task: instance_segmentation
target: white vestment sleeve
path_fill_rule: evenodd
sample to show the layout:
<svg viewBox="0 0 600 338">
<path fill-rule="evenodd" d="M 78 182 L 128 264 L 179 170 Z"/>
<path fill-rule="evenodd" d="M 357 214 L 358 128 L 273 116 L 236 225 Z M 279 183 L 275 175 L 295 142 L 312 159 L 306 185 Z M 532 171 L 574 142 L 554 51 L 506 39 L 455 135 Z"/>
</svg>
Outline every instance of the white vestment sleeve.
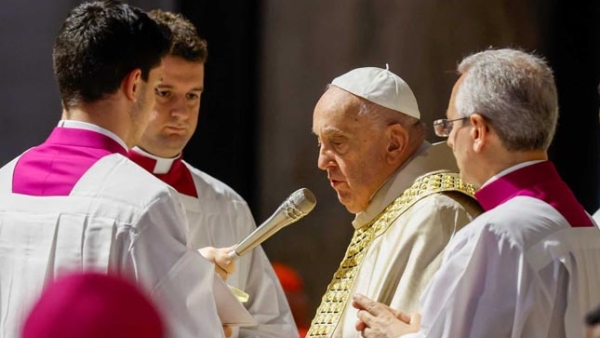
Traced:
<svg viewBox="0 0 600 338">
<path fill-rule="evenodd" d="M 518 252 L 512 252 L 509 246 L 497 241 L 497 237 L 488 232 L 475 234 L 482 235 L 478 238 L 462 238 L 458 241 L 454 241 L 447 254 L 446 259 L 423 295 L 423 302 L 421 328 L 419 333 L 401 336 L 405 337 L 438 337 L 442 338 L 459 337 L 511 337 L 506 333 L 510 331 L 513 318 L 502 318 L 507 314 L 514 314 L 514 311 L 507 311 L 506 307 L 514 303 L 515 296 L 512 292 L 514 288 L 502 286 L 506 280 L 512 286 L 517 275 L 514 264 L 507 264 L 499 259 L 498 253 L 504 251 L 502 258 L 519 260 Z M 501 301 L 506 298 L 506 302 Z"/>
<path fill-rule="evenodd" d="M 149 289 L 162 310 L 167 322 L 171 337 L 224 337 L 221 323 L 216 310 L 215 300 L 212 295 L 212 288 L 214 276 L 214 266 L 194 250 L 187 248 L 186 243 L 187 223 L 181 206 L 173 196 L 161 198 L 147 208 L 138 223 L 149 223 L 139 227 L 143 229 L 134 239 L 130 251 L 131 264 L 137 279 Z"/>
<path fill-rule="evenodd" d="M 198 196 L 194 198 L 184 195 L 179 195 L 184 204 L 190 226 L 188 243 L 191 248 L 198 249 L 206 246 L 221 247 L 228 247 L 240 242 L 257 228 L 251 212 L 245 200 L 232 189 L 224 183 L 199 170 L 188 165 L 194 179 Z M 299 334 L 284 292 L 268 258 L 265 254 L 263 249 L 259 246 L 237 260 L 235 272 L 227 278 L 227 283 L 249 294 L 249 300 L 244 305 L 257 322 L 258 326 L 251 326 L 235 328 L 232 337 L 247 338 L 257 337 L 266 338 L 297 338 Z"/>
<path fill-rule="evenodd" d="M 294 320 L 283 290 L 271 264 L 262 247 L 258 246 L 247 254 L 249 262 L 245 287 L 245 291 L 251 295 L 246 307 L 260 325 L 240 328 L 239 338 L 295 338 L 299 336 Z M 238 203 L 236 208 L 239 208 L 237 229 L 248 229 L 248 234 L 256 228 L 255 223 L 247 204 Z"/>
<path fill-rule="evenodd" d="M 441 268 L 437 273 L 423 296 L 423 307 L 420 333 L 401 336 L 405 337 L 438 337 L 442 338 L 461 337 L 537 337 L 529 335 L 535 331 L 535 325 L 546 327 L 552 313 L 552 304 L 546 304 L 543 297 L 538 297 L 542 292 L 537 281 L 536 274 L 525 259 L 520 249 L 501 234 L 495 233 L 493 229 L 487 228 L 480 232 L 469 233 L 474 236 L 454 241 Z M 548 311 L 546 318 L 539 317 L 540 311 L 536 311 L 538 317 L 530 318 L 535 307 L 546 307 Z M 537 331 L 540 337 L 549 337 L 548 332 Z"/>
<path fill-rule="evenodd" d="M 600 254 L 600 234 L 596 227 L 574 227 L 551 205 L 532 197 L 518 196 L 483 214 L 456 234 L 448 248 L 441 267 L 424 294 L 421 327 L 421 332 L 406 337 L 425 337 L 571 338 L 584 337 L 584 316 L 596 307 L 600 298 L 597 285 L 600 278 L 600 269 L 598 261 Z"/>
<path fill-rule="evenodd" d="M 260 246 L 252 250 L 252 261 L 246 289 L 252 293 L 252 297 L 246 305 L 247 309 L 251 312 L 260 325 L 255 327 L 243 327 L 240 331 L 240 337 L 248 338 L 253 337 L 271 337 L 292 338 L 299 337 L 289 306 L 285 300 L 282 288 L 262 248 Z"/>
</svg>

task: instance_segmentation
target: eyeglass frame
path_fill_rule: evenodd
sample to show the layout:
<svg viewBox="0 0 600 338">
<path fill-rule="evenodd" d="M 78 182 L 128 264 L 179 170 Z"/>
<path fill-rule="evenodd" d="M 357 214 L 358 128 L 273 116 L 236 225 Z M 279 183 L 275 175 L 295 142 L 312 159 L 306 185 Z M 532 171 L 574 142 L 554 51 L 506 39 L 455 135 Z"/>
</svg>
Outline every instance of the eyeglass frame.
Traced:
<svg viewBox="0 0 600 338">
<path fill-rule="evenodd" d="M 450 134 L 453 128 L 453 122 L 464 120 L 468 119 L 470 117 L 462 117 L 455 119 L 451 120 L 445 119 L 440 119 L 433 121 L 433 125 L 434 133 L 439 137 L 448 137 Z M 439 128 L 441 127 L 442 129 Z"/>
</svg>

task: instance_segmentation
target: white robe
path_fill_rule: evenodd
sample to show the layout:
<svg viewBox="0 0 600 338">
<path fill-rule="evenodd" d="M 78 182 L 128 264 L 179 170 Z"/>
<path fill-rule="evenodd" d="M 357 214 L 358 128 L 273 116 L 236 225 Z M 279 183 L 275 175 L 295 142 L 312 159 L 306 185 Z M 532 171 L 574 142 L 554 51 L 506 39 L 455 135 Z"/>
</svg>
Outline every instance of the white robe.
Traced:
<svg viewBox="0 0 600 338">
<path fill-rule="evenodd" d="M 444 249 L 454 233 L 470 222 L 482 212 L 474 198 L 455 192 L 451 194 L 437 193 L 423 198 L 398 217 L 384 234 L 374 239 L 364 254 L 364 258 L 356 277 L 351 293 L 361 293 L 371 298 L 406 312 L 414 312 L 419 310 L 419 299 L 422 291 L 440 266 Z M 401 167 L 376 193 L 365 211 L 356 215 L 353 225 L 355 229 L 362 227 L 374 219 L 392 202 L 414 183 L 416 179 L 425 174 L 442 170 L 457 172 L 456 164 L 450 148 L 444 143 L 431 144 L 425 143 L 418 152 Z M 360 337 L 360 332 L 356 331 L 357 310 L 351 306 L 351 297 L 346 304 L 342 317 L 333 335 L 337 338 Z"/>
<path fill-rule="evenodd" d="M 239 243 L 256 228 L 255 222 L 247 204 L 235 191 L 222 182 L 199 170 L 185 163 L 192 175 L 199 198 L 179 194 L 185 207 L 190 226 L 188 244 L 192 248 L 201 248 L 206 246 L 225 247 Z M 289 305 L 278 279 L 263 249 L 259 246 L 236 260 L 236 270 L 232 275 L 228 276 L 227 283 L 248 293 L 250 297 L 245 306 L 259 324 L 258 326 L 240 328 L 239 337 L 268 337 L 293 338 L 299 336 Z M 237 329 L 232 337 L 238 336 Z"/>
<path fill-rule="evenodd" d="M 596 227 L 573 228 L 559 212 L 548 204 L 538 199 L 525 196 L 519 196 L 483 214 L 456 234 L 446 251 L 442 266 L 423 295 L 423 308 L 420 332 L 401 337 L 470 337 L 577 338 L 584 337 L 585 329 L 584 319 L 587 312 L 595 308 L 600 302 L 600 233 Z"/>
<path fill-rule="evenodd" d="M 599 209 L 597 210 L 596 210 L 592 216 L 595 222 L 599 227 L 600 225 L 600 209 Z"/>
<path fill-rule="evenodd" d="M 61 273 L 91 270 L 117 273 L 137 280 L 153 298 L 165 318 L 170 338 L 224 337 L 211 290 L 214 278 L 214 267 L 197 252 L 186 247 L 187 225 L 184 213 L 175 191 L 122 155 L 114 154 L 102 158 L 92 166 L 76 184 L 69 196 L 43 197 L 13 194 L 11 188 L 14 161 L 0 169 L 0 338 L 17 338 L 23 321 L 45 285 Z"/>
</svg>

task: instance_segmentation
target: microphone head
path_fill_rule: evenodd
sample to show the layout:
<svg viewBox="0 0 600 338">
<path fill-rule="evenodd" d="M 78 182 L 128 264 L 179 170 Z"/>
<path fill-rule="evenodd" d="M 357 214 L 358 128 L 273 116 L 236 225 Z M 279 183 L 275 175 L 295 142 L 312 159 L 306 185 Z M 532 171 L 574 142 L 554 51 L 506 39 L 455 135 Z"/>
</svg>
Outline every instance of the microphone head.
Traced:
<svg viewBox="0 0 600 338">
<path fill-rule="evenodd" d="M 302 213 L 307 214 L 314 208 L 316 204 L 316 200 L 315 196 L 309 189 L 305 188 L 301 188 L 293 193 L 289 198 L 289 199 L 297 209 L 299 209 Z"/>
<path fill-rule="evenodd" d="M 264 222 L 241 242 L 236 247 L 229 255 L 230 258 L 235 258 L 243 255 L 270 237 L 285 226 L 297 221 L 308 214 L 316 206 L 316 199 L 313 193 L 309 190 L 305 188 L 301 188 L 290 195 L 280 206 L 271 217 Z"/>
</svg>

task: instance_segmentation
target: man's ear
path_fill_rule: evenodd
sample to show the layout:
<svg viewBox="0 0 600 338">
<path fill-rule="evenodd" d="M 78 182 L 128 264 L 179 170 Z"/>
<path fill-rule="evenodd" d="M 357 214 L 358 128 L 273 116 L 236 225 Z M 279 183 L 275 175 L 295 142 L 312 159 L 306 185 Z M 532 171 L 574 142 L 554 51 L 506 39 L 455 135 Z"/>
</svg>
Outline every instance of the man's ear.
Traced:
<svg viewBox="0 0 600 338">
<path fill-rule="evenodd" d="M 121 84 L 121 88 L 125 95 L 128 99 L 135 102 L 137 98 L 137 92 L 140 87 L 140 82 L 142 81 L 141 74 L 141 69 L 134 69 L 125 76 Z"/>
<path fill-rule="evenodd" d="M 480 152 L 485 144 L 489 135 L 490 131 L 487 122 L 482 115 L 476 113 L 469 116 L 469 121 L 473 128 L 471 129 L 470 134 L 473 140 L 473 150 L 476 152 Z"/>
<path fill-rule="evenodd" d="M 388 126 L 386 130 L 387 142 L 386 157 L 388 164 L 396 164 L 398 161 L 403 159 L 403 155 L 408 145 L 409 137 L 409 133 L 400 123 L 395 123 Z"/>
</svg>

